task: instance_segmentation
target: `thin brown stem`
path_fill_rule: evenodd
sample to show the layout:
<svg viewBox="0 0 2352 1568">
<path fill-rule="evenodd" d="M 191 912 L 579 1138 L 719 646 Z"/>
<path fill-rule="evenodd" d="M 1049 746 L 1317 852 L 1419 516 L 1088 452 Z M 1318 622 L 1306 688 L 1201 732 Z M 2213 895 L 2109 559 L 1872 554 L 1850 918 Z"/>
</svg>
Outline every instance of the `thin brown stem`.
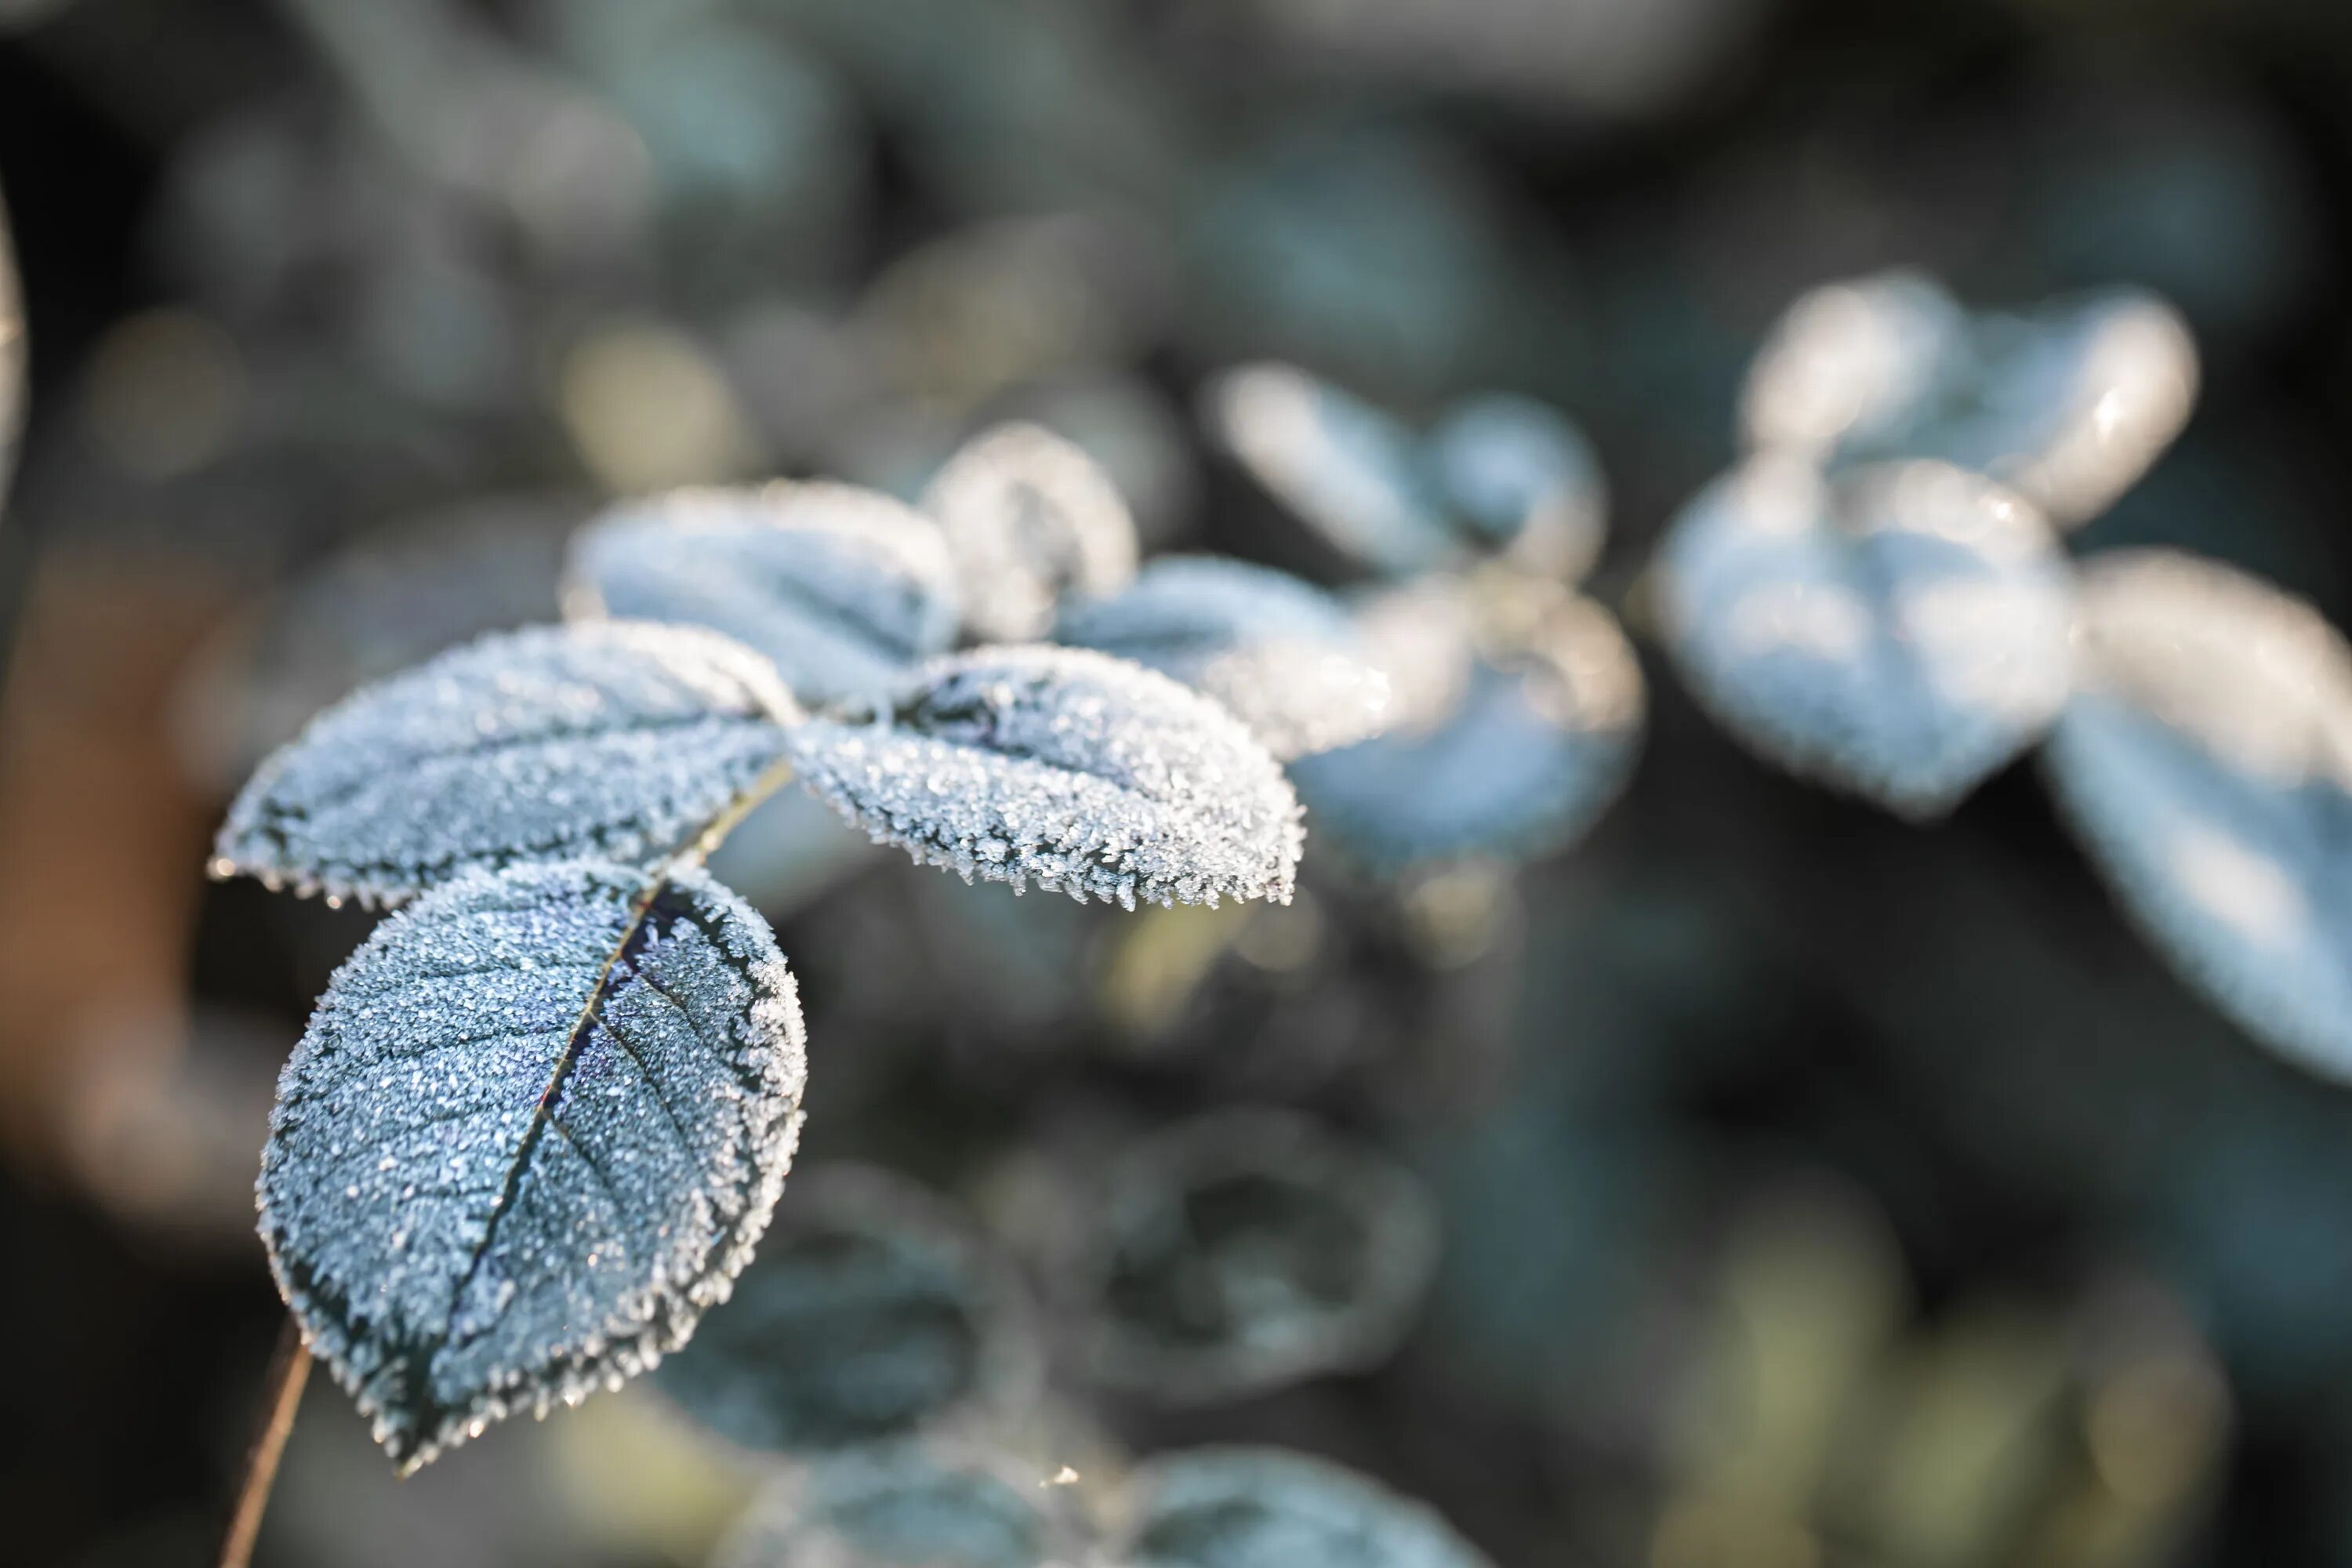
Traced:
<svg viewBox="0 0 2352 1568">
<path fill-rule="evenodd" d="M 219 1557 L 219 1568 L 247 1568 L 313 1359 L 290 1313 L 283 1325 L 264 1385 L 263 1403 L 234 1511 L 229 1521 Z"/>
</svg>

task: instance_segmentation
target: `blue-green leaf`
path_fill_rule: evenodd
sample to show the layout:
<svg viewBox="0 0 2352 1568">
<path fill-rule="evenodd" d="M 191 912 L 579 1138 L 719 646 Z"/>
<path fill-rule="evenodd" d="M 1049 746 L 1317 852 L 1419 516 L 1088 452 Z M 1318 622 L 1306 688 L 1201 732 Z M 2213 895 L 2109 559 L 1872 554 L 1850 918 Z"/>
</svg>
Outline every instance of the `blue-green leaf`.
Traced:
<svg viewBox="0 0 2352 1568">
<path fill-rule="evenodd" d="M 1052 624 L 1055 606 L 1066 595 L 1098 595 L 1118 591 L 1134 575 L 1139 551 L 1134 521 L 1115 483 L 1080 447 L 1040 426 L 1014 422 L 982 433 L 957 452 L 928 486 L 922 502 L 945 534 L 964 600 L 965 621 L 978 637 L 994 641 L 1020 641 L 1041 637 Z"/>
<path fill-rule="evenodd" d="M 2083 572 L 2078 689 L 2053 732 L 2044 760 L 2063 813 L 2126 910 L 2191 984 L 2254 1037 L 2316 1073 L 2352 1081 L 2352 647 L 2306 604 L 2227 567 L 2175 552 L 2134 551 L 2093 557 Z"/>
<path fill-rule="evenodd" d="M 805 1053 L 793 984 L 764 923 L 738 899 L 698 873 L 654 874 L 584 860 L 472 874 L 433 892 L 383 923 L 337 973 L 283 1074 L 259 1184 L 260 1226 L 274 1272 L 310 1346 L 373 1419 L 376 1436 L 405 1471 L 519 1408 L 543 1412 L 635 1374 L 686 1341 L 705 1309 L 724 1299 L 774 1208 L 797 1137 Z"/>
<path fill-rule="evenodd" d="M 1108 1176 L 1087 1263 L 1087 1365 L 1107 1385 L 1178 1405 L 1238 1400 L 1310 1377 L 1370 1367 L 1389 1355 L 1417 1317 L 1433 1269 L 1438 1244 L 1434 1205 L 1417 1181 L 1401 1168 L 1289 1114 L 1253 1110 L 1218 1113 L 1177 1126 L 1134 1147 Z"/>
<path fill-rule="evenodd" d="M 2032 505 L 1990 479 L 1938 463 L 1918 462 L 1858 469 L 1832 480 L 1793 458 L 1759 458 L 1702 492 L 1676 520 L 1662 547 L 1656 570 L 1660 618 L 1668 646 L 1696 694 L 1729 730 L 1781 764 L 1916 818 L 1938 816 L 2035 740 L 2064 702 L 2068 687 L 2071 576 L 2047 525 Z"/>
<path fill-rule="evenodd" d="M 1113 654 L 1160 671 L 1218 700 L 1243 721 L 1276 758 L 1289 758 L 1360 741 L 1382 728 L 1390 709 L 1387 676 L 1368 663 L 1368 651 L 1349 614 L 1338 601 L 1298 578 L 1267 568 L 1214 557 L 1163 556 L 1150 563 L 1128 589 L 1115 596 L 1067 605 L 1055 626 L 1055 641 Z"/>
<path fill-rule="evenodd" d="M 1155 1458 L 1138 1470 L 1132 1481 L 1131 1521 L 1119 1561 L 1135 1568 L 1493 1568 L 1488 1559 L 1425 1505 L 1392 1492 L 1370 1478 L 1301 1454 L 1273 1448 L 1216 1447 L 1181 1451 Z"/>
<path fill-rule="evenodd" d="M 798 1176 L 727 1310 L 713 1319 L 690 1350 L 662 1363 L 656 1385 L 690 1416 L 725 1439 L 752 1450 L 793 1453 L 832 1450 L 1016 1416 L 1038 1395 L 1044 1358 L 1035 1313 L 1020 1278 L 952 1209 L 920 1187 L 880 1170 L 835 1165 Z"/>
<path fill-rule="evenodd" d="M 932 522 L 881 493 L 831 483 L 780 483 L 753 490 L 689 490 L 617 507 L 577 535 L 571 552 L 567 607 L 575 619 L 602 616 L 697 625 L 715 629 L 769 657 L 800 701 L 816 707 L 888 686 L 914 664 L 951 646 L 958 617 L 954 576 L 945 541 Z"/>
<path fill-rule="evenodd" d="M 1581 578 L 1596 561 L 1603 542 L 1608 495 L 1597 456 L 1582 433 L 1559 411 L 1533 398 L 1490 393 L 1463 402 L 1444 417 L 1428 437 L 1426 459 L 1435 484 L 1470 534 L 1533 570 L 1570 582 Z"/>
<path fill-rule="evenodd" d="M 827 1457 L 778 1478 L 759 1495 L 714 1554 L 713 1568 L 1046 1568 L 1082 1562 L 1068 1525 L 1045 1505 L 1055 1495 L 1018 1465 L 935 1445 L 901 1443 Z"/>
<path fill-rule="evenodd" d="M 617 622 L 536 628 L 488 637 L 356 693 L 325 712 L 263 764 L 233 805 L 216 843 L 215 874 L 243 873 L 329 896 L 392 904 L 472 869 L 590 856 L 649 867 L 687 850 L 780 763 L 795 707 L 766 662 L 739 645 L 698 628 Z"/>
<path fill-rule="evenodd" d="M 803 783 L 878 841 L 898 844 L 919 860 L 1020 887 L 1032 883 L 1080 899 L 1214 903 L 1220 897 L 1287 899 L 1302 840 L 1297 800 L 1277 765 L 1238 721 L 1213 701 L 1151 670 L 1089 650 L 1032 646 L 984 648 L 937 660 L 870 715 L 811 720 L 789 732 L 793 759 Z"/>
</svg>

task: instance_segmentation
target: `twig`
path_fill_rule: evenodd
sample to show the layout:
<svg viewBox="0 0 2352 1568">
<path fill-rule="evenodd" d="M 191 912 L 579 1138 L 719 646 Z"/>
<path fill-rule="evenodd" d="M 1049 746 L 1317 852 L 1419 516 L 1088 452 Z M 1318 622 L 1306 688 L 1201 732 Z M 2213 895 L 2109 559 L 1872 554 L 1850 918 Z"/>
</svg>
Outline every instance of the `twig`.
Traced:
<svg viewBox="0 0 2352 1568">
<path fill-rule="evenodd" d="M 228 1524 L 218 1562 L 220 1568 L 247 1568 L 313 1359 L 290 1313 L 282 1328 L 264 1384 L 263 1402 L 235 1509 Z"/>
</svg>

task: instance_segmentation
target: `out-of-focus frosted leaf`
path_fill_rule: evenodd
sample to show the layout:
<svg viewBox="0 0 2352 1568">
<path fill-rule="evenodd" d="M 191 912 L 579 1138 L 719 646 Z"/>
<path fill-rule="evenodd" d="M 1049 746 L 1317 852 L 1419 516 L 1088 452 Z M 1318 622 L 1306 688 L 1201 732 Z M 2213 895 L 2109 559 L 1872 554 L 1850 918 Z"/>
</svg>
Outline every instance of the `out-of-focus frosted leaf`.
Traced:
<svg viewBox="0 0 2352 1568">
<path fill-rule="evenodd" d="M 1108 1178 L 1087 1270 L 1086 1362 L 1098 1382 L 1173 1405 L 1228 1401 L 1333 1372 L 1359 1370 L 1386 1358 L 1417 1316 L 1436 1260 L 1435 1208 L 1419 1183 L 1402 1169 L 1288 1114 L 1253 1110 L 1219 1113 L 1175 1128 L 1135 1148 Z"/>
<path fill-rule="evenodd" d="M 2352 1081 L 2352 649 L 2308 605 L 2226 567 L 2177 552 L 2131 551 L 2094 557 L 2083 572 L 2076 691 L 2050 739 L 2046 768 L 2066 816 L 2128 913 L 2192 984 L 2251 1034 L 2316 1072 Z"/>
<path fill-rule="evenodd" d="M 795 988 L 765 924 L 734 896 L 695 871 L 662 879 L 617 865 L 583 860 L 476 873 L 435 891 L 384 923 L 338 973 L 283 1074 L 259 1185 L 262 1232 L 278 1280 L 310 1346 L 373 1420 L 376 1437 L 407 1470 L 517 1408 L 543 1411 L 635 1374 L 685 1342 L 704 1309 L 724 1299 L 775 1205 L 797 1137 L 805 1058 Z"/>
<path fill-rule="evenodd" d="M 1366 661 L 1366 649 L 1344 607 L 1322 591 L 1283 572 L 1219 558 L 1177 556 L 1153 560 L 1126 591 L 1113 597 L 1067 605 L 1055 624 L 1055 641 L 1117 655 L 1160 671 L 1219 700 L 1251 729 L 1276 758 L 1290 758 L 1365 739 L 1385 724 L 1389 706 L 1387 677 Z"/>
<path fill-rule="evenodd" d="M 2170 306 L 2147 291 L 2118 289 L 2042 308 L 2030 314 L 1969 313 L 1925 276 L 1898 272 L 1823 288 L 1797 300 L 1760 349 L 1743 395 L 1743 425 L 1752 447 L 1791 450 L 1841 463 L 1906 458 L 1939 458 L 2001 479 L 2063 527 L 2079 523 L 2105 510 L 2152 464 L 2185 425 L 2198 388 L 2198 355 L 2187 328 Z"/>
<path fill-rule="evenodd" d="M 712 1568 L 1049 1568 L 1081 1562 L 1066 1526 L 1043 1506 L 1055 1495 L 1019 1465 L 940 1446 L 906 1443 L 832 1455 L 777 1479 L 759 1495 L 714 1554 Z"/>
<path fill-rule="evenodd" d="M 814 707 L 888 686 L 914 664 L 951 646 L 958 623 L 953 570 L 939 531 L 929 520 L 880 493 L 832 483 L 786 483 L 746 490 L 696 489 L 617 507 L 576 537 L 571 554 L 566 607 L 576 619 L 607 616 L 709 626 L 769 657 L 796 697 Z"/>
<path fill-rule="evenodd" d="M 1800 460 L 1765 456 L 1703 490 L 1677 519 L 1661 550 L 1657 570 L 1660 616 L 1669 647 L 1696 695 L 1735 734 L 1792 770 L 1856 793 L 1908 816 L 1931 817 L 1948 810 L 1979 781 L 2032 743 L 2066 700 L 2072 607 L 2069 573 L 2044 521 L 2028 502 L 1981 476 L 1932 462 L 1885 465 L 1828 479 Z"/>
<path fill-rule="evenodd" d="M 710 1321 L 690 1350 L 662 1363 L 656 1384 L 694 1419 L 730 1441 L 761 1452 L 807 1452 L 843 1448 L 1015 1415 L 1037 1394 L 1044 1360 L 1034 1310 L 1018 1277 L 954 1211 L 915 1184 L 877 1169 L 828 1166 L 797 1177 L 756 1258 L 737 1283 L 732 1305 Z"/>
<path fill-rule="evenodd" d="M 1352 859 L 1381 872 L 1477 853 L 1533 858 L 1579 837 L 1615 796 L 1630 772 L 1639 742 L 1645 702 L 1639 666 L 1622 631 L 1603 608 L 1562 588 L 1526 584 L 1538 602 L 1486 626 L 1451 588 L 1412 589 L 1376 603 L 1365 614 L 1383 623 L 1375 636 L 1375 659 L 1391 673 L 1402 719 L 1391 731 L 1358 745 L 1297 760 L 1290 771 L 1316 831 L 1328 832 Z"/>
<path fill-rule="evenodd" d="M 818 718 L 792 729 L 789 747 L 803 783 L 877 839 L 904 847 L 916 859 L 982 878 L 1121 902 L 1214 902 L 1219 897 L 1287 899 L 1303 837 L 1296 798 L 1278 766 L 1236 719 L 1213 701 L 1157 673 L 1090 650 L 1032 646 L 980 649 L 935 660 L 869 720 Z"/>
<path fill-rule="evenodd" d="M 215 873 L 246 873 L 309 891 L 391 904 L 472 868 L 592 856 L 648 866 L 689 847 L 782 758 L 795 708 L 764 660 L 728 639 L 698 628 L 616 622 L 534 628 L 485 637 L 360 691 L 317 718 L 299 738 L 267 761 L 232 806 L 216 845 Z"/>
<path fill-rule="evenodd" d="M 1582 577 L 1597 559 L 1603 541 L 1608 497 L 1600 464 L 1588 438 L 1562 413 L 1535 399 L 1508 395 L 1487 395 L 1462 403 L 1443 418 L 1427 439 L 1427 460 L 1436 483 L 1467 530 L 1482 542 L 1543 574 L 1572 581 Z"/>
<path fill-rule="evenodd" d="M 26 331 L 5 207 L 0 203 L 0 504 L 4 506 L 8 484 L 14 470 L 16 446 L 25 413 Z"/>
<path fill-rule="evenodd" d="M 922 501 L 946 536 L 962 592 L 966 621 L 977 636 L 988 640 L 1017 641 L 1039 637 L 1051 626 L 1055 606 L 1066 595 L 1099 595 L 1122 588 L 1136 572 L 1138 547 L 1134 522 L 1115 484 L 1082 448 L 1039 426 L 1010 423 L 982 433 L 960 449 L 931 481 Z"/>
<path fill-rule="evenodd" d="M 314 715 L 357 689 L 488 632 L 552 621 L 560 613 L 558 587 L 566 540 L 593 503 L 561 494 L 491 495 L 363 536 L 289 581 L 249 625 L 234 628 L 200 660 L 179 692 L 176 720 L 192 769 L 225 791 L 234 790 L 270 752 L 295 737 Z"/>
<path fill-rule="evenodd" d="M 1119 1561 L 1135 1568 L 1493 1568 L 1489 1561 L 1424 1504 L 1391 1492 L 1371 1479 L 1321 1459 L 1276 1448 L 1213 1447 L 1181 1451 L 1149 1461 L 1131 1478 L 1130 1518 Z"/>
<path fill-rule="evenodd" d="M 1407 427 L 1369 405 L 1287 364 L 1258 363 L 1230 370 L 1210 384 L 1202 395 L 1202 418 L 1211 437 L 1280 500 L 1342 554 L 1384 574 L 1408 577 L 1448 563 L 1458 553 L 1458 542 L 1419 464 L 1415 437 Z"/>
</svg>

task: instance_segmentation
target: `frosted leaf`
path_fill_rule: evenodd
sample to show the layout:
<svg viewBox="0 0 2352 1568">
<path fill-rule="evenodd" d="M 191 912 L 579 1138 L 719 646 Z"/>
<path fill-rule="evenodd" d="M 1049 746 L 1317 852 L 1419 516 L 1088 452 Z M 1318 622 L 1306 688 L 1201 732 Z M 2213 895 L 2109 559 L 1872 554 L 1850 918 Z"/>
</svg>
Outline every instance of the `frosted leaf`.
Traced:
<svg viewBox="0 0 2352 1568">
<path fill-rule="evenodd" d="M 1409 656 L 1375 655 L 1396 676 L 1402 720 L 1391 731 L 1358 745 L 1299 759 L 1290 772 L 1317 833 L 1327 833 L 1355 860 L 1377 871 L 1396 872 L 1418 864 L 1485 853 L 1528 858 L 1564 846 L 1581 835 L 1614 798 L 1631 772 L 1643 721 L 1644 697 L 1639 666 L 1617 623 L 1601 606 L 1564 590 L 1517 626 L 1486 626 L 1448 591 L 1412 589 L 1378 605 L 1381 645 L 1410 647 Z"/>
<path fill-rule="evenodd" d="M 1044 1365 L 1036 1314 L 1018 1277 L 955 1212 L 923 1188 L 877 1168 L 820 1168 L 797 1178 L 757 1257 L 740 1279 L 730 1309 L 713 1319 L 692 1348 L 662 1364 L 656 1383 L 686 1414 L 729 1442 L 763 1453 L 823 1451 L 972 1426 L 1020 1414 L 1038 1394 Z"/>
<path fill-rule="evenodd" d="M 881 493 L 834 483 L 780 483 L 755 489 L 694 489 L 617 506 L 578 535 L 572 548 L 565 604 L 574 619 L 604 616 L 708 626 L 768 656 L 799 700 L 815 707 L 888 686 L 914 664 L 951 646 L 957 625 L 956 585 L 945 542 L 931 521 Z"/>
<path fill-rule="evenodd" d="M 1134 1568 L 1492 1568 L 1491 1563 L 1426 1505 L 1391 1491 L 1370 1478 L 1308 1456 L 1275 1448 L 1211 1447 L 1175 1452 L 1147 1462 L 1131 1479 L 1131 1519 L 1118 1561 Z"/>
<path fill-rule="evenodd" d="M 485 637 L 360 691 L 327 711 L 264 763 L 233 805 L 216 844 L 216 869 L 373 902 L 394 903 L 474 868 L 591 855 L 649 867 L 686 849 L 781 760 L 794 706 L 763 659 L 721 637 L 695 628 L 616 622 L 529 629 Z"/>
<path fill-rule="evenodd" d="M 2063 302 L 2026 314 L 1969 313 L 1919 274 L 1894 273 L 1815 290 L 1794 304 L 1760 350 L 1743 395 L 1743 421 L 1749 445 L 1848 463 L 1906 458 L 1937 458 L 2000 479 L 2063 527 L 2083 522 L 2105 510 L 2150 467 L 2185 425 L 2198 389 L 2198 355 L 2187 327 L 2168 304 L 2144 291 L 2120 289 Z"/>
<path fill-rule="evenodd" d="M 16 449 L 25 416 L 26 336 L 5 206 L 0 204 L 0 506 L 4 506 L 16 459 Z"/>
<path fill-rule="evenodd" d="M 1134 522 L 1115 484 L 1082 448 L 1041 426 L 1016 422 L 986 431 L 962 447 L 930 481 L 922 502 L 945 534 L 961 588 L 967 624 L 982 640 L 1018 641 L 1039 637 L 1051 626 L 1057 603 L 1066 595 L 1100 595 L 1122 588 L 1136 572 L 1138 547 Z"/>
<path fill-rule="evenodd" d="M 1277 763 L 1223 708 L 1156 672 L 1089 650 L 1032 646 L 983 648 L 934 661 L 867 722 L 857 717 L 814 719 L 790 731 L 792 757 L 803 784 L 877 839 L 905 847 L 917 859 L 973 876 L 1121 902 L 1212 902 L 1222 897 L 1287 900 L 1303 837 L 1296 799 Z"/>
<path fill-rule="evenodd" d="M 2044 752 L 2047 773 L 2066 817 L 2126 911 L 2192 984 L 2251 1034 L 2314 1071 L 2352 1082 L 2352 647 L 2306 604 L 2222 565 L 2174 552 L 2134 550 L 2093 557 L 2083 568 L 2075 692 Z"/>
<path fill-rule="evenodd" d="M 1384 413 L 1295 367 L 1271 363 L 1247 365 L 1224 373 L 1203 392 L 1202 416 L 1210 436 L 1266 489 L 1343 555 L 1384 574 L 1408 577 L 1449 563 L 1459 553 L 1459 543 L 1421 467 L 1414 433 Z"/>
<path fill-rule="evenodd" d="M 1602 545 L 1608 496 L 1598 458 L 1584 435 L 1560 412 L 1531 397 L 1489 394 L 1460 404 L 1441 421 L 1427 439 L 1427 461 L 1438 487 L 1466 530 L 1480 542 L 1543 574 L 1574 582 L 1590 571 Z"/>
<path fill-rule="evenodd" d="M 1018 1465 L 935 1445 L 895 1444 L 828 1457 L 777 1478 L 760 1493 L 712 1556 L 712 1568 L 1049 1568 L 1081 1562 L 1068 1526 L 1046 1510 L 1055 1493 Z"/>
<path fill-rule="evenodd" d="M 1419 1182 L 1401 1168 L 1289 1114 L 1247 1109 L 1211 1115 L 1176 1127 L 1135 1147 L 1110 1173 L 1095 1223 L 1087 1273 L 1086 1363 L 1098 1383 L 1175 1405 L 1247 1398 L 1307 1378 L 1370 1367 L 1387 1358 L 1416 1319 L 1435 1266 L 1436 1209 Z"/>
<path fill-rule="evenodd" d="M 405 1471 L 521 1408 L 541 1413 L 634 1375 L 687 1341 L 703 1310 L 724 1299 L 776 1203 L 797 1137 L 805 1056 L 795 988 L 766 926 L 739 899 L 694 871 L 662 879 L 616 864 L 582 861 L 473 873 L 434 891 L 383 923 L 338 972 L 282 1075 L 259 1184 L 260 1227 L 278 1284 L 313 1351 L 373 1420 L 375 1436 Z"/>
<path fill-rule="evenodd" d="M 2071 575 L 2043 520 L 2030 504 L 1983 477 L 1928 461 L 1865 468 L 1830 480 L 1795 458 L 1759 458 L 1699 494 L 1674 523 L 1657 558 L 1659 614 L 1668 647 L 1696 696 L 1734 734 L 1781 764 L 1913 817 L 1936 817 L 2033 742 L 2066 700 Z"/>
<path fill-rule="evenodd" d="M 1123 594 L 1066 606 L 1055 627 L 1055 641 L 1111 653 L 1160 671 L 1218 700 L 1244 722 L 1276 757 L 1285 759 L 1353 742 L 1377 732 L 1388 720 L 1388 677 L 1368 663 L 1363 642 L 1344 607 L 1318 588 L 1281 572 L 1220 558 L 1173 556 L 1154 559 Z"/>
</svg>

